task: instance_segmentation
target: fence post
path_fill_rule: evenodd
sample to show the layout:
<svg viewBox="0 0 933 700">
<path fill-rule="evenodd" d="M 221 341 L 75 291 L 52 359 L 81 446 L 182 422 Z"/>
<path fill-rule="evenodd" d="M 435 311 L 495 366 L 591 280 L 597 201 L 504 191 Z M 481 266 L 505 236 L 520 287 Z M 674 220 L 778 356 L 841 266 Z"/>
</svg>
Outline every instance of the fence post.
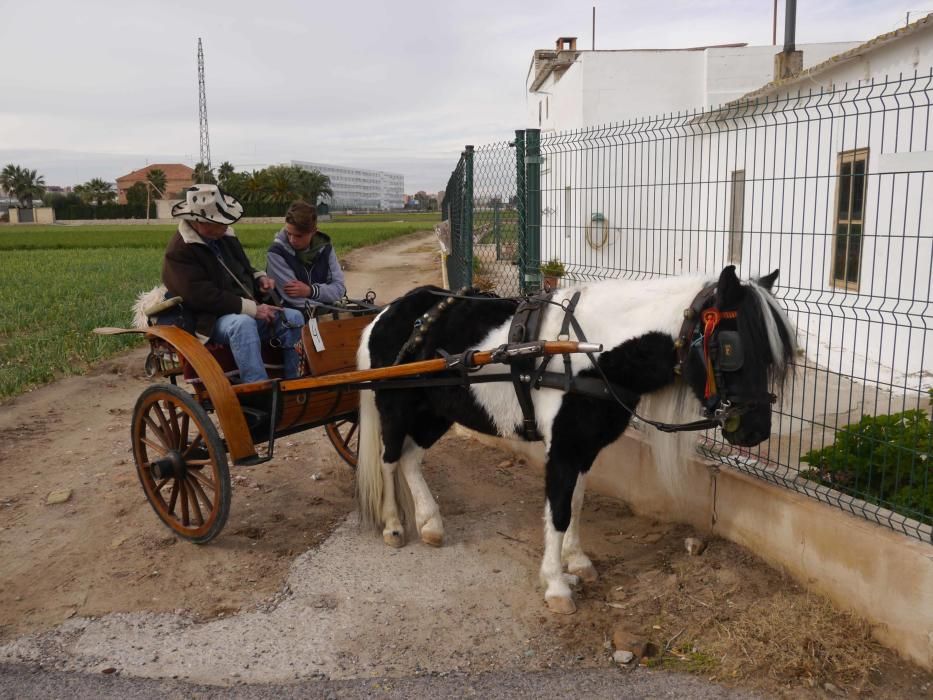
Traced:
<svg viewBox="0 0 933 700">
<path fill-rule="evenodd" d="M 541 216 L 541 182 L 540 129 L 527 129 L 525 136 L 525 183 L 526 205 L 525 215 L 526 251 L 524 282 L 528 291 L 536 292 L 541 289 L 540 256 Z"/>
<path fill-rule="evenodd" d="M 518 273 L 519 293 L 524 295 L 525 291 L 525 191 L 525 130 L 516 130 L 514 143 L 516 162 L 516 205 L 517 223 L 516 238 L 518 257 L 517 263 Z"/>
<path fill-rule="evenodd" d="M 462 237 L 464 248 L 463 260 L 465 264 L 464 277 L 464 286 L 471 287 L 473 282 L 473 161 L 474 147 L 466 144 L 464 154 L 464 171 L 463 220 Z"/>
</svg>

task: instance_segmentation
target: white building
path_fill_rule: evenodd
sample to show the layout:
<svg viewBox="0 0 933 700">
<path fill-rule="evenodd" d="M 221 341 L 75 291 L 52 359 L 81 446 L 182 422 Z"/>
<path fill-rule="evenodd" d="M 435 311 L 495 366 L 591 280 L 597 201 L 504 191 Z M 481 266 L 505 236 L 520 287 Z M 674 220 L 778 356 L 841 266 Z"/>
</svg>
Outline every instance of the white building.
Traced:
<svg viewBox="0 0 933 700">
<path fill-rule="evenodd" d="M 803 46 L 804 71 L 789 79 L 767 83 L 774 67 L 772 47 L 722 47 L 670 52 L 538 52 L 528 83 L 533 127 L 542 113 L 542 261 L 558 256 L 575 278 L 714 272 L 733 262 L 746 277 L 781 267 L 780 294 L 797 321 L 808 354 L 830 370 L 916 390 L 933 380 L 933 325 L 930 278 L 933 261 L 933 15 L 865 43 Z M 576 134 L 551 135 L 550 129 L 577 129 Z M 725 105 L 693 114 L 691 109 Z"/>
<path fill-rule="evenodd" d="M 404 178 L 401 174 L 360 168 L 292 160 L 291 165 L 317 170 L 330 178 L 333 195 L 329 203 L 331 209 L 368 210 L 383 210 L 403 207 L 404 185 Z"/>
<path fill-rule="evenodd" d="M 680 49 L 626 50 L 577 50 L 575 38 L 558 38 L 556 49 L 535 51 L 526 79 L 528 115 L 528 125 L 547 131 L 564 131 L 644 117 L 714 107 L 732 101 L 770 81 L 774 71 L 775 47 L 738 44 Z M 801 45 L 805 69 L 822 62 L 835 55 L 858 46 L 859 41 Z"/>
</svg>

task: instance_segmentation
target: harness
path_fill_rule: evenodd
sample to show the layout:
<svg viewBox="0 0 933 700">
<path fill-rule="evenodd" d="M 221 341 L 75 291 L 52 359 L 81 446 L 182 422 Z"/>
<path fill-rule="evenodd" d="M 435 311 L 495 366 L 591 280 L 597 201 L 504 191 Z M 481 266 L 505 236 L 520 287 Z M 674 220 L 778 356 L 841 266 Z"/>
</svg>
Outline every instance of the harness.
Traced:
<svg viewBox="0 0 933 700">
<path fill-rule="evenodd" d="M 684 320 L 675 343 L 675 374 L 680 375 L 691 352 L 700 352 L 706 373 L 704 392 L 705 419 L 684 423 L 673 424 L 652 420 L 638 414 L 632 407 L 639 398 L 634 392 L 610 381 L 603 372 L 593 352 L 585 352 L 600 377 L 575 377 L 572 372 L 570 354 L 563 354 L 563 372 L 547 371 L 552 355 L 547 356 L 536 366 L 538 355 L 518 350 L 501 359 L 510 365 L 509 377 L 497 376 L 472 377 L 467 375 L 473 368 L 468 351 L 456 366 L 462 373 L 457 383 L 468 384 L 511 380 L 522 414 L 521 435 L 528 441 L 542 440 L 537 428 L 531 389 L 552 388 L 602 399 L 611 398 L 641 421 L 663 432 L 699 431 L 719 427 L 734 429 L 741 415 L 752 405 L 776 402 L 774 394 L 758 397 L 720 396 L 726 385 L 723 373 L 741 370 L 744 356 L 738 332 L 718 328 L 722 320 L 735 320 L 738 316 L 738 311 L 722 311 L 713 305 L 716 287 L 712 284 L 701 289 L 684 313 Z M 559 305 L 564 312 L 558 339 L 568 339 L 571 327 L 579 342 L 587 343 L 585 333 L 573 314 L 581 293 L 577 291 L 561 305 L 552 301 L 553 293 L 541 293 L 523 300 L 514 313 L 508 334 L 508 346 L 523 345 L 530 348 L 538 340 L 543 310 L 550 305 Z M 439 315 L 461 298 L 479 296 L 476 288 L 464 288 L 453 294 L 448 294 L 415 321 L 413 332 L 398 353 L 395 364 L 405 362 L 423 342 L 423 335 Z M 426 380 L 425 385 L 448 385 L 450 381 Z M 741 399 L 742 407 L 733 406 L 734 399 Z M 448 353 L 438 350 L 443 357 Z"/>
</svg>

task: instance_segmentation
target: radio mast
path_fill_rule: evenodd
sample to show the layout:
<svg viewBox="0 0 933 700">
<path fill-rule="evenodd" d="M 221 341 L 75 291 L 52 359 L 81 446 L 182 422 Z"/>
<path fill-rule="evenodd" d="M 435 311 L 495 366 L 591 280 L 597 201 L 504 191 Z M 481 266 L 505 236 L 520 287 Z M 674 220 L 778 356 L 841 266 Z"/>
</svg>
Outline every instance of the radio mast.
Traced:
<svg viewBox="0 0 933 700">
<path fill-rule="evenodd" d="M 211 169 L 211 164 L 207 114 L 206 97 L 204 70 L 204 57 L 201 38 L 198 38 L 198 71 L 199 93 L 199 113 L 200 135 L 200 161 L 205 164 L 208 169 Z"/>
</svg>

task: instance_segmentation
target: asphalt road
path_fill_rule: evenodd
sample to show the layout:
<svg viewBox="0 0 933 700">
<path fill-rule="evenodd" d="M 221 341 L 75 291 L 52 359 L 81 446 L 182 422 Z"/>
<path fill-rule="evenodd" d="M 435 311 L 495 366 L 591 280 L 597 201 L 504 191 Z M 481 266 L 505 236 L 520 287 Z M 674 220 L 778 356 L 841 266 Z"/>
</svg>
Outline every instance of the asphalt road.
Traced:
<svg viewBox="0 0 933 700">
<path fill-rule="evenodd" d="M 397 678 L 374 678 L 343 680 L 320 679 L 291 684 L 236 685 L 227 687 L 194 684 L 173 680 L 156 680 L 97 674 L 66 673 L 35 667 L 0 665 L 0 700 L 20 700 L 24 698 L 67 698 L 71 700 L 130 700 L 157 697 L 166 700 L 228 698 L 259 699 L 323 698 L 327 699 L 372 698 L 426 700 L 455 697 L 508 698 L 586 698 L 595 700 L 605 698 L 689 698 L 699 700 L 760 698 L 764 696 L 714 685 L 691 676 L 668 673 L 654 673 L 645 669 L 593 669 L 532 672 L 509 671 L 481 674 L 422 675 Z"/>
</svg>

